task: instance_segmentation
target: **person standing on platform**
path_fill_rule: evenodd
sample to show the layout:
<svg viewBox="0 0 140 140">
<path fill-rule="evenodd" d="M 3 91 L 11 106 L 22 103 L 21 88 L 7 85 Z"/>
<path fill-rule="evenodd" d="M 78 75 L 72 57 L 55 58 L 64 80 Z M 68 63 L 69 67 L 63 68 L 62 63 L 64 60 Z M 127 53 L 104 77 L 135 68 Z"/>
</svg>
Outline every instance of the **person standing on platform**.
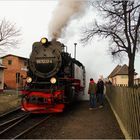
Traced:
<svg viewBox="0 0 140 140">
<path fill-rule="evenodd" d="M 99 108 L 102 108 L 104 104 L 104 83 L 102 79 L 100 78 L 97 83 L 97 93 L 98 91 L 97 95 L 98 93 L 99 104 Z"/>
<path fill-rule="evenodd" d="M 89 86 L 88 91 L 88 92 L 90 99 L 90 108 L 88 109 L 93 110 L 91 109 L 96 108 L 96 84 L 93 79 L 94 78 L 90 78 Z"/>
</svg>

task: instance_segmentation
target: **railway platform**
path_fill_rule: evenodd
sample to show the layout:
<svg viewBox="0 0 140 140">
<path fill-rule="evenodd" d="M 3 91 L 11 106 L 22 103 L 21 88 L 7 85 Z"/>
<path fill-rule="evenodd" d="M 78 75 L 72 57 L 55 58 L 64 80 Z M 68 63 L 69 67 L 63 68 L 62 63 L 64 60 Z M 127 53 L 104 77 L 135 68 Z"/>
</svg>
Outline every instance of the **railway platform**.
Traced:
<svg viewBox="0 0 140 140">
<path fill-rule="evenodd" d="M 90 110 L 88 106 L 89 102 L 87 101 L 80 104 L 80 109 L 75 114 L 75 118 L 77 118 L 77 121 L 73 122 L 75 129 L 74 127 L 75 133 L 78 132 L 80 137 L 77 138 L 92 139 L 123 139 L 125 138 L 114 115 L 109 104 L 106 99 L 105 104 L 106 105 L 102 108 L 98 108 L 100 107 L 98 105 L 96 109 Z M 77 129 L 79 129 L 79 130 L 75 130 Z M 74 134 L 73 135 L 74 137 Z"/>
<path fill-rule="evenodd" d="M 85 102 L 81 102 L 79 106 L 77 106 L 77 109 L 71 114 L 69 119 L 67 123 L 65 123 L 62 129 L 63 135 L 61 135 L 63 137 L 59 137 L 60 135 L 58 135 L 58 139 L 59 138 L 85 139 L 124 139 L 124 136 L 113 113 L 107 101 L 105 101 L 105 106 L 102 108 L 97 107 L 96 109 L 90 110 L 89 111 L 88 101 L 83 101 Z"/>
</svg>

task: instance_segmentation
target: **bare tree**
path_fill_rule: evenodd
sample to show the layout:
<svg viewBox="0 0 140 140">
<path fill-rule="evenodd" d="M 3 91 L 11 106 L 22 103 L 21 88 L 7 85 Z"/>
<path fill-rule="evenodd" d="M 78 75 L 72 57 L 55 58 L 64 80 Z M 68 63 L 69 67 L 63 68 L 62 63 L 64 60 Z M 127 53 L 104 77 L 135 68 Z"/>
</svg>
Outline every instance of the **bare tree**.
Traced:
<svg viewBox="0 0 140 140">
<path fill-rule="evenodd" d="M 91 2 L 92 6 L 96 6 L 96 7 L 102 15 L 104 19 L 104 22 L 99 24 L 96 20 L 91 27 L 90 25 L 89 28 L 85 28 L 83 32 L 83 38 L 81 39 L 82 43 L 84 43 L 92 40 L 95 35 L 98 35 L 107 38 L 109 38 L 111 42 L 110 50 L 112 55 L 115 56 L 120 56 L 120 54 L 124 54 L 123 51 L 127 54 L 129 62 L 128 67 L 128 87 L 132 87 L 134 83 L 134 75 L 135 71 L 134 67 L 135 57 L 136 52 L 139 50 L 140 46 L 140 1 L 138 0 L 113 0 L 115 1 L 109 0 L 100 0 L 102 1 Z"/>
<path fill-rule="evenodd" d="M 16 28 L 16 25 L 11 23 L 10 22 L 5 20 L 6 19 L 4 19 L 0 21 L 0 51 L 4 51 L 7 49 L 4 47 L 15 47 L 18 43 L 19 45 L 19 38 L 18 38 L 20 35 L 20 30 Z"/>
</svg>

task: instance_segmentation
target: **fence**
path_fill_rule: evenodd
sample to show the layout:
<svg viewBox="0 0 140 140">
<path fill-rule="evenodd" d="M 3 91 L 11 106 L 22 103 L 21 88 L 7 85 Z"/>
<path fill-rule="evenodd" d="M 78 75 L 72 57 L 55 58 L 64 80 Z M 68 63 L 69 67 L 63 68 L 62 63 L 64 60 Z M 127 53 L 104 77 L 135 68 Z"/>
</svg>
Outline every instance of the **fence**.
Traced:
<svg viewBox="0 0 140 140">
<path fill-rule="evenodd" d="M 140 139 L 140 88 L 135 88 L 121 87 L 111 86 L 107 86 L 106 96 L 116 117 L 123 132 L 125 136 L 125 138 L 136 139 Z"/>
</svg>

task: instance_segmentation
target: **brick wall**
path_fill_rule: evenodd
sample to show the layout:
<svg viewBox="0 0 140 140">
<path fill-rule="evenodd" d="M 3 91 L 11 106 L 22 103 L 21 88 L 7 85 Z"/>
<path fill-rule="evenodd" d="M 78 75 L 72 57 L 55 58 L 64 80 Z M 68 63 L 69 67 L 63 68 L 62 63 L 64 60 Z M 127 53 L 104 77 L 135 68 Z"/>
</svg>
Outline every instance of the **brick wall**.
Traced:
<svg viewBox="0 0 140 140">
<path fill-rule="evenodd" d="M 4 81 L 8 88 L 14 89 L 17 88 L 16 79 L 16 73 L 20 73 L 20 77 L 22 75 L 23 78 L 26 78 L 26 70 L 25 72 L 27 65 L 27 59 L 25 58 L 20 57 L 12 55 L 8 55 L 2 58 L 3 60 L 3 65 L 7 68 L 5 69 L 4 70 Z M 21 79 L 18 86 L 18 87 L 22 87 L 23 85 L 23 83 Z"/>
<path fill-rule="evenodd" d="M 0 94 L 3 90 L 4 86 L 4 68 L 2 67 L 0 67 Z"/>
</svg>

